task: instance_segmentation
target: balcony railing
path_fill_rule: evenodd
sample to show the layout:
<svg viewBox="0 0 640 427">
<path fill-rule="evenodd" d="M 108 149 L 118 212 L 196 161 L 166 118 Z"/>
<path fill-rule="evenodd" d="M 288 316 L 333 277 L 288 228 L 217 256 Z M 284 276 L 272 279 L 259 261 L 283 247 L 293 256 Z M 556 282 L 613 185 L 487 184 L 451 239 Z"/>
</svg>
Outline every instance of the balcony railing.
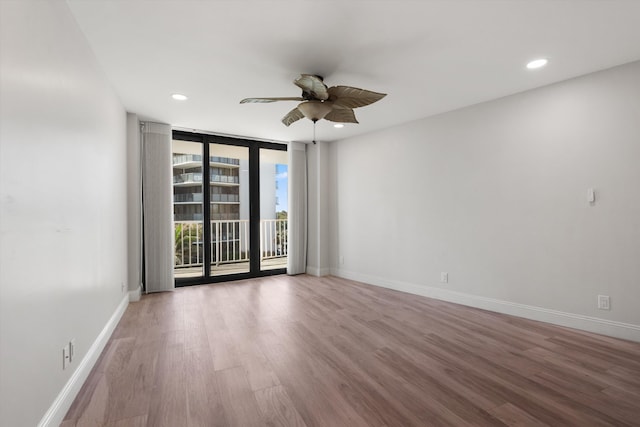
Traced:
<svg viewBox="0 0 640 427">
<path fill-rule="evenodd" d="M 177 213 L 173 215 L 176 222 L 187 222 L 202 221 L 203 219 L 203 214 L 201 213 Z"/>
<path fill-rule="evenodd" d="M 218 265 L 226 263 L 240 262 L 249 260 L 249 220 L 234 220 L 232 221 L 211 221 L 211 252 L 212 264 Z"/>
<path fill-rule="evenodd" d="M 211 265 L 217 265 L 244 262 L 249 261 L 249 220 L 226 220 L 220 221 L 211 221 Z M 201 267 L 204 259 L 203 244 L 203 221 L 175 221 L 174 225 L 175 237 L 175 256 L 174 265 L 176 269 L 196 267 Z M 260 247 L 261 260 L 284 258 L 288 256 L 288 222 L 285 218 L 278 220 L 261 220 L 260 227 Z"/>
<path fill-rule="evenodd" d="M 274 219 L 272 220 L 261 220 L 260 229 L 260 233 L 261 260 L 274 258 L 285 257 L 288 255 L 288 219 Z"/>
<path fill-rule="evenodd" d="M 221 175 L 210 175 L 210 182 L 231 183 L 238 184 L 239 182 L 239 176 Z"/>
<path fill-rule="evenodd" d="M 189 173 L 174 175 L 173 178 L 173 184 L 184 183 L 201 183 L 203 179 L 202 173 Z M 216 175 L 210 175 L 210 182 L 215 183 L 226 183 L 239 184 L 239 176 L 221 175 L 214 174 Z"/>
<path fill-rule="evenodd" d="M 180 164 L 197 162 L 198 163 L 202 163 L 202 155 L 182 154 L 174 154 L 172 160 L 173 165 Z M 210 163 L 217 163 L 233 165 L 239 165 L 239 159 L 213 156 L 209 157 Z"/>
<path fill-rule="evenodd" d="M 174 202 L 200 202 L 200 204 L 203 200 L 203 194 L 201 193 L 186 193 L 182 194 L 174 194 Z"/>
<path fill-rule="evenodd" d="M 184 174 L 174 175 L 173 178 L 173 182 L 176 183 L 189 183 L 187 182 L 196 183 L 201 183 L 202 181 L 202 173 L 186 173 Z"/>
<path fill-rule="evenodd" d="M 215 194 L 211 194 L 211 201 L 212 203 L 216 202 L 231 203 L 238 203 L 240 202 L 238 194 L 221 194 L 213 193 Z"/>
<path fill-rule="evenodd" d="M 203 193 L 185 193 L 183 194 L 174 194 L 174 202 L 177 203 L 189 203 L 187 202 L 202 203 L 203 201 Z M 226 194 L 212 193 L 211 196 L 211 203 L 239 203 L 239 194 Z"/>
</svg>

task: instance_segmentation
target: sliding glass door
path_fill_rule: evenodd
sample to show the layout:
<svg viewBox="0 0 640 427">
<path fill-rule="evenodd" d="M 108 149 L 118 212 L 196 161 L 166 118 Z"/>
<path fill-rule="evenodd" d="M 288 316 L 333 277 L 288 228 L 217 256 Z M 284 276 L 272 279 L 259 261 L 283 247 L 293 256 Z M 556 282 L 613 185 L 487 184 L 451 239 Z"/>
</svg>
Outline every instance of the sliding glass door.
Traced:
<svg viewBox="0 0 640 427">
<path fill-rule="evenodd" d="M 249 147 L 209 143 L 210 189 L 209 211 L 210 221 L 210 275 L 223 275 L 250 272 L 249 181 Z"/>
<path fill-rule="evenodd" d="M 288 160 L 286 151 L 267 149 L 260 149 L 260 270 L 269 270 L 286 268 L 288 249 Z"/>
<path fill-rule="evenodd" d="M 287 208 L 288 204 L 287 187 L 287 154 L 285 145 L 187 132 L 173 131 L 173 173 L 175 252 L 175 274 L 177 286 L 231 280 L 285 272 L 288 252 L 287 233 Z"/>
<path fill-rule="evenodd" d="M 186 141 L 174 140 L 172 146 L 174 234 L 174 266 L 176 278 L 203 277 L 204 256 L 203 247 L 203 226 L 204 222 L 203 203 L 203 178 L 202 154 L 203 148 L 201 143 Z"/>
</svg>

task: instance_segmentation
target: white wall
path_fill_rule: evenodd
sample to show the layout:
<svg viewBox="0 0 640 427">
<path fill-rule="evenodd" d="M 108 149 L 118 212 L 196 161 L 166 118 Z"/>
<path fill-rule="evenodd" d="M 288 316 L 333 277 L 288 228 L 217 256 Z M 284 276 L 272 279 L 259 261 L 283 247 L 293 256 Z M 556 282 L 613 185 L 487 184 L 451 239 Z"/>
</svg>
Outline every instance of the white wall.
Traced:
<svg viewBox="0 0 640 427">
<path fill-rule="evenodd" d="M 139 301 L 142 285 L 142 241 L 141 168 L 141 151 L 140 122 L 136 114 L 127 113 L 126 125 L 127 129 L 127 151 L 126 155 L 127 167 L 127 231 L 128 269 L 127 280 L 131 301 Z"/>
<path fill-rule="evenodd" d="M 59 414 L 67 410 L 59 399 L 66 386 L 110 320 L 120 307 L 126 307 L 127 249 L 126 236 L 126 113 L 101 72 L 91 51 L 80 32 L 65 2 L 44 2 L 2 1 L 0 5 L 0 62 L 1 66 L 0 145 L 0 425 L 16 427 L 37 425 L 54 403 L 60 405 L 50 422 L 54 424 Z M 62 371 L 62 347 L 72 338 L 76 338 L 76 359 L 66 370 Z"/>
<path fill-rule="evenodd" d="M 393 288 L 640 340 L 640 61 L 535 90 L 355 138 L 332 143 L 330 156 L 331 192 L 331 265 L 335 274 Z M 610 295 L 612 311 L 596 310 L 597 294 Z M 587 188 L 595 188 L 597 200 L 593 205 L 587 202 Z M 449 284 L 440 283 L 440 272 L 449 272 Z"/>
</svg>

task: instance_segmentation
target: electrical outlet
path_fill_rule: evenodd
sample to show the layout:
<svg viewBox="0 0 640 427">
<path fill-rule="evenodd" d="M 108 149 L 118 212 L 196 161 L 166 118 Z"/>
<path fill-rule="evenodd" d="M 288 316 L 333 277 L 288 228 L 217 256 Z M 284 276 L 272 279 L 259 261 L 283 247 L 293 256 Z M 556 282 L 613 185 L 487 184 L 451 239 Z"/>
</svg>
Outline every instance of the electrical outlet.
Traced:
<svg viewBox="0 0 640 427">
<path fill-rule="evenodd" d="M 124 282 L 121 282 L 121 293 L 124 293 L 125 291 L 125 286 Z"/>
<path fill-rule="evenodd" d="M 443 283 L 448 283 L 448 273 L 446 272 L 441 272 L 440 282 Z"/>
<path fill-rule="evenodd" d="M 69 349 L 68 345 L 65 345 L 62 350 L 62 369 L 65 370 L 69 361 Z"/>
<path fill-rule="evenodd" d="M 68 351 L 69 357 L 69 362 L 71 363 L 73 360 L 75 356 L 75 338 L 69 342 L 69 347 Z"/>
<path fill-rule="evenodd" d="M 605 310 L 610 310 L 611 306 L 610 305 L 610 297 L 606 295 L 598 295 L 597 303 L 598 305 L 598 309 Z"/>
<path fill-rule="evenodd" d="M 344 263 L 344 257 L 345 256 L 341 255 L 339 260 L 341 265 L 345 264 Z"/>
</svg>

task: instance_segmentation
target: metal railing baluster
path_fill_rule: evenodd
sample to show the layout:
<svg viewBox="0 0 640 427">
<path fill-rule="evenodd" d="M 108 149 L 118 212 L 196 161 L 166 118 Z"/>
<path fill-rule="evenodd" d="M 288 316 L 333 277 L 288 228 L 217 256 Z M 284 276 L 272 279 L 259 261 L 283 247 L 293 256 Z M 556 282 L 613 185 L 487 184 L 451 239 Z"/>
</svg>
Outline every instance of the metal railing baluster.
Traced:
<svg viewBox="0 0 640 427">
<path fill-rule="evenodd" d="M 212 264 L 217 265 L 238 262 L 247 262 L 250 258 L 248 220 L 211 220 L 211 229 L 210 244 L 212 255 Z M 204 242 L 201 235 L 203 225 L 201 221 L 175 221 L 174 225 L 177 239 L 175 248 L 176 254 L 174 268 L 179 269 L 184 268 L 201 267 L 204 260 L 202 243 Z M 288 255 L 288 223 L 286 219 L 260 220 L 260 258 L 261 262 L 268 259 L 283 258 Z"/>
</svg>

